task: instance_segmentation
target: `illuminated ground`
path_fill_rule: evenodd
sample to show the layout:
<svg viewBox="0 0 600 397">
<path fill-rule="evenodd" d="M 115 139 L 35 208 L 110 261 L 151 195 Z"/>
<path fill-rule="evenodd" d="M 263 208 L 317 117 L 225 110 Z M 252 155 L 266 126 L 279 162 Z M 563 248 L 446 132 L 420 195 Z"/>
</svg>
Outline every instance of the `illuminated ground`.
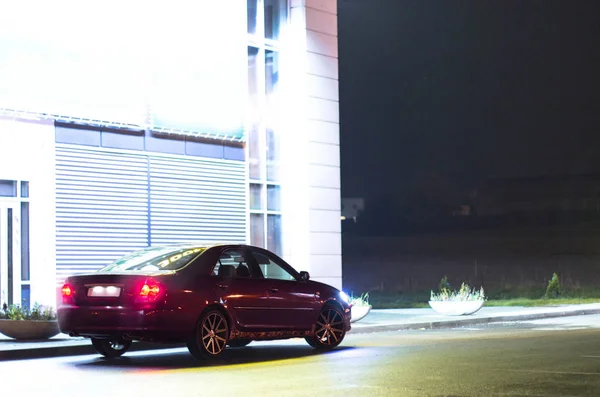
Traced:
<svg viewBox="0 0 600 397">
<path fill-rule="evenodd" d="M 600 316 L 583 316 L 578 317 L 542 320 L 518 324 L 506 324 L 449 330 L 374 333 L 349 335 L 343 347 L 332 353 L 318 355 L 302 341 L 255 343 L 244 349 L 231 350 L 221 362 L 209 364 L 195 362 L 184 349 L 131 353 L 119 360 L 107 361 L 95 356 L 0 362 L 0 396 L 110 396 L 417 396 L 600 396 Z"/>
</svg>

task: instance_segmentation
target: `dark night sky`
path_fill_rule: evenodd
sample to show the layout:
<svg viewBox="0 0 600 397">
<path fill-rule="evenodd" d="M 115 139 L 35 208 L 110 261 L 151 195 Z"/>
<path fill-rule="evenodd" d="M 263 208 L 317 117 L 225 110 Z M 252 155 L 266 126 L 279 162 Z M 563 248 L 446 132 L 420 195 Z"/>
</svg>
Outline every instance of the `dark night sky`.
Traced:
<svg viewBox="0 0 600 397">
<path fill-rule="evenodd" d="M 422 175 L 433 172 L 448 180 L 469 184 L 493 177 L 510 177 L 600 172 L 600 0 L 469 0 L 338 0 L 339 21 L 340 93 L 342 174 L 342 195 L 371 198 L 386 192 L 399 193 Z"/>
</svg>

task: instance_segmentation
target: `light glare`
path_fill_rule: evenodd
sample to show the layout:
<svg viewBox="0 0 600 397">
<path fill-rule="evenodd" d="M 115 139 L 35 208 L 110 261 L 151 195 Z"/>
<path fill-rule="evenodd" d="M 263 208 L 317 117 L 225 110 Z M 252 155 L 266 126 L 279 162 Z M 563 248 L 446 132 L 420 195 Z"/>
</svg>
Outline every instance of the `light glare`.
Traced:
<svg viewBox="0 0 600 397">
<path fill-rule="evenodd" d="M 345 292 L 341 291 L 340 292 L 340 296 L 342 300 L 346 303 L 350 303 L 350 299 L 348 295 Z"/>
</svg>

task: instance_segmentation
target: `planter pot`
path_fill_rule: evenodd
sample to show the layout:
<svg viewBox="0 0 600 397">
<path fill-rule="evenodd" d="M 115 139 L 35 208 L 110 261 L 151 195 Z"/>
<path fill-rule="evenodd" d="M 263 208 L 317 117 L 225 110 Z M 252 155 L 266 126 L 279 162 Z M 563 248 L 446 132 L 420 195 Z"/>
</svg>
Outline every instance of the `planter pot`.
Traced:
<svg viewBox="0 0 600 397">
<path fill-rule="evenodd" d="M 0 333 L 12 338 L 19 340 L 41 340 L 50 338 L 60 333 L 57 321 L 15 320 L 0 320 Z"/>
<path fill-rule="evenodd" d="M 353 306 L 351 309 L 351 323 L 356 322 L 360 320 L 366 316 L 370 311 L 372 307 L 371 305 L 367 306 Z"/>
<path fill-rule="evenodd" d="M 461 315 L 469 315 L 474 313 L 478 311 L 484 304 L 484 300 L 477 300 L 475 301 L 429 301 L 429 304 L 432 309 L 438 313 L 444 315 L 458 316 Z"/>
</svg>

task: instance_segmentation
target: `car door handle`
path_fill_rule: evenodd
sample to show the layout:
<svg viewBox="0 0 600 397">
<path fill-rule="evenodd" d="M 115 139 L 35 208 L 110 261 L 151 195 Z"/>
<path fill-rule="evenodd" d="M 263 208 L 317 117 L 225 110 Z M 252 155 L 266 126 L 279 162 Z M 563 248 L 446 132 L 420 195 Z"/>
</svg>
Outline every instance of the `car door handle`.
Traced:
<svg viewBox="0 0 600 397">
<path fill-rule="evenodd" d="M 220 284 L 222 283 L 218 284 L 217 283 L 217 287 L 221 289 L 226 289 L 228 286 L 224 284 Z"/>
<path fill-rule="evenodd" d="M 276 293 L 279 291 L 277 288 L 271 287 L 270 289 L 269 287 L 269 292 Z"/>
</svg>

